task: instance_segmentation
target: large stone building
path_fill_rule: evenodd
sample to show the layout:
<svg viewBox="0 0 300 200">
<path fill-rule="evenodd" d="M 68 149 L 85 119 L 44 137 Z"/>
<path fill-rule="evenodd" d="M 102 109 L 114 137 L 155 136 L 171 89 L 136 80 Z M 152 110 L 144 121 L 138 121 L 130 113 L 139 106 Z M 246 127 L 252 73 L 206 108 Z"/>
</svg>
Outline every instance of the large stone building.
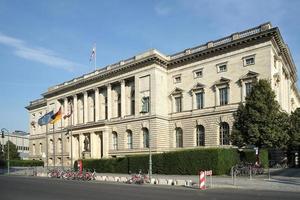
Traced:
<svg viewBox="0 0 300 200">
<path fill-rule="evenodd" d="M 43 98 L 32 102 L 26 107 L 29 111 L 30 135 L 30 158 L 35 159 L 44 159 L 48 165 L 54 165 L 69 164 L 76 159 L 83 158 L 102 158 L 117 157 L 126 155 L 147 153 L 150 147 L 152 152 L 164 152 L 184 148 L 196 148 L 230 146 L 229 136 L 233 125 L 233 114 L 237 109 L 238 105 L 245 100 L 246 95 L 251 91 L 253 81 L 260 79 L 268 79 L 271 83 L 272 87 L 276 94 L 276 98 L 283 110 L 289 113 L 299 106 L 300 98 L 296 84 L 297 79 L 296 68 L 287 46 L 284 42 L 278 28 L 266 23 L 251 29 L 233 34 L 227 37 L 220 39 L 168 56 L 161 53 L 156 50 L 151 50 L 133 57 L 105 67 L 50 88 L 42 94 Z M 52 126 L 39 126 L 36 121 L 47 112 L 52 111 L 56 112 L 61 106 L 63 114 L 73 113 L 71 116 Z"/>
</svg>

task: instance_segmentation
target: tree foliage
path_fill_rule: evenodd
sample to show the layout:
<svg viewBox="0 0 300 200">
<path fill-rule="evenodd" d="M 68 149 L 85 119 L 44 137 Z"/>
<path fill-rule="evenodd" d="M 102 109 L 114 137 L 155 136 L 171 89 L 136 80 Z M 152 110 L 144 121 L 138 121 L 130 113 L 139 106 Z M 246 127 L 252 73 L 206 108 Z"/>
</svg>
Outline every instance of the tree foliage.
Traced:
<svg viewBox="0 0 300 200">
<path fill-rule="evenodd" d="M 270 147 L 281 148 L 285 147 L 289 138 L 288 132 L 289 126 L 289 118 L 287 114 L 280 111 L 280 107 L 278 103 L 275 99 L 275 94 L 267 80 L 260 80 L 254 84 L 251 92 L 246 98 L 245 105 L 241 104 L 240 105 L 235 115 L 234 114 L 235 121 L 231 138 L 234 145 L 241 147 L 247 145 L 252 145 L 256 146 L 260 148 L 265 147 Z"/>
<path fill-rule="evenodd" d="M 20 158 L 16 145 L 10 141 L 7 141 L 5 145 L 4 146 L 4 158 L 7 159 L 8 153 L 8 142 L 9 144 L 9 154 L 10 160 L 20 160 Z"/>
<path fill-rule="evenodd" d="M 291 113 L 290 120 L 290 129 L 289 134 L 290 138 L 289 143 L 288 143 L 291 150 L 293 150 L 300 149 L 300 108 L 298 108 L 293 112 Z"/>
</svg>

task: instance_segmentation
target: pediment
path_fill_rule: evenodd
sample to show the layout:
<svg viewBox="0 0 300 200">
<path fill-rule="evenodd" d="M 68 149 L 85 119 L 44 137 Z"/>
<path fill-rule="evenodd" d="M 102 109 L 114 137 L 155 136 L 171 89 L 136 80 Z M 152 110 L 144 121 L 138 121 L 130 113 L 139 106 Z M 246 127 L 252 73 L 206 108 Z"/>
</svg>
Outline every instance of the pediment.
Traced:
<svg viewBox="0 0 300 200">
<path fill-rule="evenodd" d="M 221 77 L 219 80 L 214 83 L 214 85 L 217 85 L 228 84 L 231 80 L 224 77 Z"/>
<path fill-rule="evenodd" d="M 203 89 L 205 86 L 204 84 L 197 82 L 199 83 L 197 83 L 192 87 L 191 91 Z"/>
<path fill-rule="evenodd" d="M 247 71 L 249 72 L 241 77 L 240 76 L 240 80 L 251 79 L 252 78 L 256 78 L 259 74 L 259 73 L 251 71 Z"/>
<path fill-rule="evenodd" d="M 171 93 L 170 95 L 175 95 L 180 94 L 184 91 L 180 88 L 176 87 Z"/>
</svg>

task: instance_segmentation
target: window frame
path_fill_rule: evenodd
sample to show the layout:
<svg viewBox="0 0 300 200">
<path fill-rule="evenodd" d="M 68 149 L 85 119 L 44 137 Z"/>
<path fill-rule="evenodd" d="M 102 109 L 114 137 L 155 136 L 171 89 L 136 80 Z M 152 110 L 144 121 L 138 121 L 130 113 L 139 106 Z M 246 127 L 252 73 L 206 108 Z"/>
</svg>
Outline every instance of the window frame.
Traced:
<svg viewBox="0 0 300 200">
<path fill-rule="evenodd" d="M 227 85 L 223 87 L 218 87 L 219 93 L 219 104 L 220 106 L 224 106 L 229 104 L 229 86 Z M 220 97 L 223 97 L 223 95 L 221 95 L 221 89 L 222 91 L 224 90 L 226 91 L 225 95 L 226 94 L 225 98 L 226 97 L 225 101 L 221 99 L 224 99 Z M 222 103 L 223 102 L 225 103 Z"/>
<path fill-rule="evenodd" d="M 202 125 L 197 125 L 196 128 L 196 146 L 205 146 L 205 127 Z M 203 131 L 201 135 L 200 133 L 200 127 L 204 128 L 203 129 Z M 202 141 L 199 139 L 202 138 Z"/>
<path fill-rule="evenodd" d="M 173 83 L 176 84 L 183 82 L 182 81 L 181 74 L 179 74 L 174 76 L 173 77 Z M 179 80 L 176 79 L 180 78 L 179 79 Z"/>
<path fill-rule="evenodd" d="M 199 69 L 193 71 L 193 75 L 194 79 L 201 78 L 203 77 L 203 68 L 199 68 Z M 201 75 L 199 76 L 197 76 L 197 72 L 198 73 L 201 72 Z"/>
<path fill-rule="evenodd" d="M 243 57 L 243 65 L 244 67 L 252 65 L 255 65 L 255 54 L 251 55 Z M 253 59 L 253 63 L 247 63 L 248 58 L 249 59 Z"/>
<path fill-rule="evenodd" d="M 175 142 L 176 148 L 183 148 L 183 132 L 182 128 L 178 127 L 175 129 Z"/>
<path fill-rule="evenodd" d="M 222 62 L 224 63 L 220 63 L 216 65 L 217 69 L 217 72 L 220 73 L 227 72 L 228 70 L 228 62 Z M 222 70 L 219 68 L 223 66 L 225 66 L 225 70 Z"/>
</svg>

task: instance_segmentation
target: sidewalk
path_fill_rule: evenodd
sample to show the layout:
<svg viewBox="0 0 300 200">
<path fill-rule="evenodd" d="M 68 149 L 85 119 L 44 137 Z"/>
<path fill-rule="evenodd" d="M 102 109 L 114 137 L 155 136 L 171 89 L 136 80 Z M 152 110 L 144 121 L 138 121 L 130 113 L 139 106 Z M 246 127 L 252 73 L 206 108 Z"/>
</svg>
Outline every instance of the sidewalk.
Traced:
<svg viewBox="0 0 300 200">
<path fill-rule="evenodd" d="M 271 176 L 270 180 L 266 175 L 259 176 L 253 177 L 250 181 L 250 177 L 236 177 L 235 185 L 231 176 L 212 176 L 212 188 L 235 188 L 240 189 L 263 190 L 287 191 L 296 192 L 300 192 L 300 178 L 298 177 Z M 180 181 L 184 186 L 184 182 L 189 181 L 193 182 L 191 187 L 198 188 L 199 179 L 198 176 L 192 175 L 167 175 L 153 174 L 152 177 L 157 180 L 161 180 L 162 185 L 170 185 L 167 180 Z M 131 178 L 131 175 L 125 174 L 98 173 L 97 174 L 98 177 L 122 177 Z M 210 177 L 207 177 L 206 187 L 210 188 Z"/>
</svg>

